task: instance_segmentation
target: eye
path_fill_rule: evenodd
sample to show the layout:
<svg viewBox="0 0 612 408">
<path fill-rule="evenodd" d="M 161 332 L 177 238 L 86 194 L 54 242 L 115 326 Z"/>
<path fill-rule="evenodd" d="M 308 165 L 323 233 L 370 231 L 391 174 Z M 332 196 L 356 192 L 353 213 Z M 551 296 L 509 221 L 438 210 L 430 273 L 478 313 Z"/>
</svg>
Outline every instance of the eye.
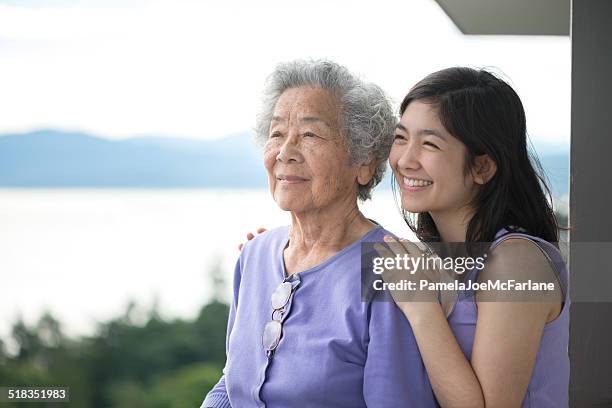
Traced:
<svg viewBox="0 0 612 408">
<path fill-rule="evenodd" d="M 304 135 L 302 136 L 307 137 L 318 137 L 317 135 L 311 132 L 306 132 L 302 134 Z"/>
<path fill-rule="evenodd" d="M 422 144 L 429 146 L 430 146 L 436 149 L 439 149 L 439 147 L 435 144 L 429 141 L 426 141 Z"/>
<path fill-rule="evenodd" d="M 278 137 L 282 137 L 282 136 L 281 132 L 277 131 L 275 131 L 271 133 L 269 137 L 272 138 Z"/>
<path fill-rule="evenodd" d="M 403 135 L 399 134 L 396 134 L 394 137 L 394 142 L 396 142 L 405 141 L 406 139 Z"/>
</svg>

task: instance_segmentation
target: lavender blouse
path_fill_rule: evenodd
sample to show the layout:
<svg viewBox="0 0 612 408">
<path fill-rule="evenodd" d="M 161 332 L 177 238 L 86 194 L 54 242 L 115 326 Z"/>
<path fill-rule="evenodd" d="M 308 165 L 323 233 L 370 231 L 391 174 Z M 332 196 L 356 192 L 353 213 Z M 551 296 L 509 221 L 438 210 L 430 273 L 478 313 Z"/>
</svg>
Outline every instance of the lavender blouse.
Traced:
<svg viewBox="0 0 612 408">
<path fill-rule="evenodd" d="M 393 301 L 361 301 L 360 243 L 365 242 L 382 242 L 384 235 L 389 233 L 380 227 L 373 228 L 359 240 L 313 268 L 286 277 L 282 253 L 288 241 L 289 227 L 282 227 L 264 233 L 246 244 L 236 265 L 233 286 L 233 301 L 231 305 L 226 344 L 227 360 L 222 377 L 205 398 L 202 407 L 225 408 L 267 407 L 272 408 L 312 407 L 355 408 L 363 407 L 378 408 L 433 407 L 437 406 L 411 327 Z M 268 356 L 262 345 L 262 330 L 271 317 L 271 294 L 284 280 L 298 285 L 283 317 L 283 335 L 275 352 Z"/>
<path fill-rule="evenodd" d="M 526 238 L 536 243 L 544 252 L 549 259 L 560 284 L 564 297 L 564 303 L 561 311 L 557 318 L 545 325 L 531 378 L 522 404 L 522 408 L 559 408 L 568 407 L 569 401 L 568 393 L 570 372 L 568 351 L 569 331 L 569 310 L 570 306 L 569 287 L 569 275 L 561 254 L 557 248 L 546 241 L 534 236 L 521 233 L 510 233 L 505 228 L 496 233 L 495 241 L 491 244 L 490 251 L 504 239 L 511 237 L 519 237 Z M 473 293 L 461 293 L 460 301 L 456 303 L 448 319 L 449 324 L 466 358 L 470 361 L 478 316 L 478 312 Z M 478 277 L 474 270 L 466 279 L 477 280 Z"/>
</svg>

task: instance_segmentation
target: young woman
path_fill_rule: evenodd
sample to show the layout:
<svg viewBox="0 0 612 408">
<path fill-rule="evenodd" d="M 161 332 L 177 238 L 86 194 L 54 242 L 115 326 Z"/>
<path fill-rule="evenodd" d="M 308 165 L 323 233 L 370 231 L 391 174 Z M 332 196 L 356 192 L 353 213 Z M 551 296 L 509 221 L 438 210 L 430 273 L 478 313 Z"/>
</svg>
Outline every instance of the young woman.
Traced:
<svg viewBox="0 0 612 408">
<path fill-rule="evenodd" d="M 563 407 L 568 405 L 569 365 L 568 353 L 569 303 L 566 268 L 555 244 L 558 240 L 558 228 L 551 206 L 544 192 L 548 191 L 528 157 L 525 114 L 519 97 L 508 84 L 486 71 L 467 68 L 450 68 L 431 74 L 416 84 L 404 98 L 389 161 L 401 193 L 401 204 L 407 224 L 423 242 L 491 242 L 483 270 L 475 269 L 460 278 L 465 282 L 546 282 L 555 284 L 553 290 L 523 291 L 519 302 L 514 292 L 495 289 L 462 292 L 448 315 L 439 302 L 405 301 L 401 293 L 393 293 L 397 304 L 411 324 L 436 397 L 442 407 Z M 419 256 L 421 251 L 412 243 L 402 242 L 403 246 L 389 246 L 396 251 Z"/>
</svg>

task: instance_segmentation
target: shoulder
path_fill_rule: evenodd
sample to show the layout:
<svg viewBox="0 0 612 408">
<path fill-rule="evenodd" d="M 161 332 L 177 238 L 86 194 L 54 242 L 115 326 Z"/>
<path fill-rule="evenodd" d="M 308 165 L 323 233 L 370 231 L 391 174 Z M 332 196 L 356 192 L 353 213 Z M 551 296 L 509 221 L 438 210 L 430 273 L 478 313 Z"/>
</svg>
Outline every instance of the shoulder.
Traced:
<svg viewBox="0 0 612 408">
<path fill-rule="evenodd" d="M 286 244 L 288 237 L 290 226 L 281 226 L 266 231 L 256 236 L 251 240 L 246 242 L 241 253 L 241 256 L 260 251 L 264 249 L 271 249 L 278 250 Z"/>
<path fill-rule="evenodd" d="M 495 300 L 526 300 L 539 301 L 560 299 L 561 290 L 558 278 L 548 256 L 535 240 L 523 235 L 512 235 L 502 240 L 488 253 L 484 268 L 477 277 L 480 283 L 497 282 L 508 285 L 509 289 L 501 290 L 479 291 L 479 297 L 482 301 L 486 299 L 484 293 L 495 296 Z M 547 285 L 555 289 L 542 290 Z"/>
<path fill-rule="evenodd" d="M 339 262 L 343 263 L 345 262 L 354 263 L 356 259 L 361 261 L 362 267 L 365 263 L 366 266 L 371 263 L 371 259 L 378 255 L 376 249 L 376 245 L 384 242 L 384 235 L 394 235 L 382 227 L 377 225 L 362 235 L 360 238 L 343 249 L 339 251 L 337 255 L 333 257 L 335 263 Z"/>
<path fill-rule="evenodd" d="M 363 239 L 364 242 L 384 242 L 384 236 L 387 235 L 391 236 L 397 239 L 398 238 L 396 235 L 379 225 L 377 225 L 365 235 Z"/>
<path fill-rule="evenodd" d="M 272 267 L 277 259 L 287 241 L 289 226 L 284 226 L 268 230 L 245 243 L 239 256 L 238 263 L 238 267 L 243 271 L 254 267 L 257 269 L 263 268 L 268 269 Z"/>
<path fill-rule="evenodd" d="M 488 277 L 501 277 L 510 276 L 519 277 L 523 276 L 528 277 L 546 276 L 549 273 L 553 272 L 547 257 L 541 247 L 533 240 L 523 236 L 511 236 L 500 241 L 488 254 L 485 270 Z"/>
</svg>

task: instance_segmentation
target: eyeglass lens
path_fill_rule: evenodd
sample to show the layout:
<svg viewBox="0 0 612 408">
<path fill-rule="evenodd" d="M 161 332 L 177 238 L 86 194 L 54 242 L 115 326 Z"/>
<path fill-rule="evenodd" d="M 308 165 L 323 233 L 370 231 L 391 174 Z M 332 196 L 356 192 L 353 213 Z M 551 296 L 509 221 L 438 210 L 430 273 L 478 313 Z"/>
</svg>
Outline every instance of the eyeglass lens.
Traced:
<svg viewBox="0 0 612 408">
<path fill-rule="evenodd" d="M 271 296 L 272 314 L 272 320 L 265 325 L 262 337 L 262 343 L 265 350 L 269 352 L 275 350 L 280 340 L 282 333 L 282 324 L 281 320 L 284 312 L 282 309 L 287 305 L 291 296 L 293 289 L 291 282 L 282 282 L 275 290 Z M 280 316 L 277 321 L 274 317 L 276 311 L 280 311 Z"/>
</svg>

